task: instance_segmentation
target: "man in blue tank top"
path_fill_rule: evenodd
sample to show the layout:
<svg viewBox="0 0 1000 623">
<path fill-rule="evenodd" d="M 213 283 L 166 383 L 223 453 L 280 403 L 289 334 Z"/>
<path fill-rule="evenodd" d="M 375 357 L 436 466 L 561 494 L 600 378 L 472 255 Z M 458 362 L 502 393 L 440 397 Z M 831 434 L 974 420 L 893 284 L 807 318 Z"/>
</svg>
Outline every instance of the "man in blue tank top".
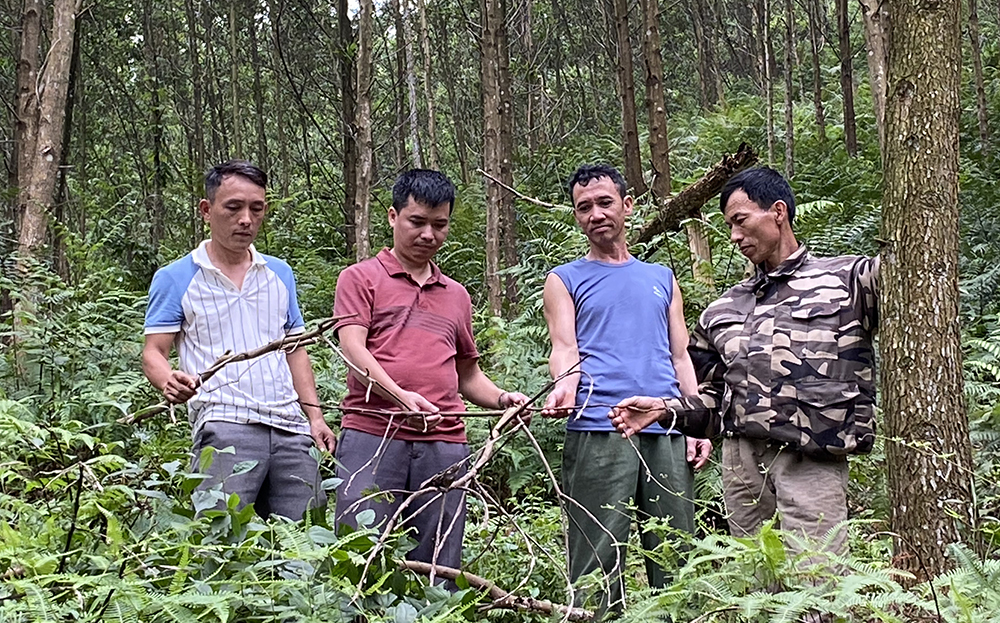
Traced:
<svg viewBox="0 0 1000 623">
<path fill-rule="evenodd" d="M 552 346 L 549 367 L 555 379 L 583 359 L 579 374 L 571 374 L 560 380 L 545 403 L 543 415 L 568 418 L 562 470 L 564 491 L 572 500 L 568 505 L 570 574 L 573 581 L 600 568 L 604 583 L 599 591 L 600 611 L 619 611 L 625 606 L 622 573 L 631 520 L 630 503 L 638 509 L 639 520 L 668 517 L 672 527 L 690 532 L 694 530 L 693 471 L 705 465 L 712 448 L 710 441 L 691 439 L 658 426 L 648 428 L 628 441 L 617 434 L 607 417 L 608 407 L 637 392 L 672 397 L 697 393 L 697 382 L 687 350 L 688 338 L 680 290 L 670 268 L 637 260 L 628 253 L 625 223 L 633 208 L 633 198 L 627 195 L 625 181 L 617 170 L 607 165 L 582 165 L 568 183 L 576 220 L 590 241 L 587 256 L 551 270 L 544 285 L 544 309 Z M 667 579 L 663 570 L 647 558 L 646 571 L 651 586 L 663 587 Z M 643 548 L 652 549 L 659 542 L 653 534 L 642 534 Z M 579 594 L 576 601 L 580 603 L 588 596 Z"/>
</svg>

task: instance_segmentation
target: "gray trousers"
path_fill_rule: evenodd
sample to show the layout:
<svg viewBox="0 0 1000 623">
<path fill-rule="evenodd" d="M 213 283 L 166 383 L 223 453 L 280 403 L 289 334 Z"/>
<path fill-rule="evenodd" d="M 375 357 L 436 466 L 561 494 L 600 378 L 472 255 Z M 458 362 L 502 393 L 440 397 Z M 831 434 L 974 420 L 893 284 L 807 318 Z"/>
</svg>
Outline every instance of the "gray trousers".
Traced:
<svg viewBox="0 0 1000 623">
<path fill-rule="evenodd" d="M 639 522 L 649 517 L 668 518 L 672 527 L 688 532 L 694 531 L 693 471 L 686 459 L 686 440 L 679 435 L 639 434 L 626 441 L 617 433 L 590 433 L 567 431 L 564 448 L 562 473 L 564 492 L 587 511 L 572 503 L 568 504 L 570 576 L 573 581 L 597 569 L 604 573 L 607 591 L 600 591 L 600 613 L 608 610 L 621 611 L 624 605 L 622 574 L 632 517 L 627 505 L 631 503 L 637 508 Z M 653 560 L 646 559 L 646 573 L 651 587 L 664 587 L 670 578 Z M 644 531 L 640 539 L 644 549 L 654 549 L 661 541 L 654 535 Z M 647 478 L 646 467 L 639 461 L 640 453 L 653 477 Z M 581 603 L 587 595 L 580 595 L 576 602 Z"/>
<path fill-rule="evenodd" d="M 819 461 L 765 440 L 741 438 L 724 439 L 722 453 L 722 478 L 730 531 L 735 536 L 744 536 L 754 533 L 777 512 L 780 529 L 798 534 L 814 541 L 826 538 L 829 531 L 847 518 L 848 463 L 846 457 L 827 461 Z M 846 530 L 843 526 L 830 537 L 829 550 L 838 553 L 847 553 Z M 794 552 L 802 551 L 798 543 L 787 543 L 787 547 Z"/>
<path fill-rule="evenodd" d="M 336 457 L 338 462 L 337 477 L 343 479 L 337 490 L 335 517 L 338 523 L 356 527 L 356 515 L 365 509 L 375 510 L 377 526 L 393 515 L 411 492 L 418 490 L 427 479 L 455 465 L 459 466 L 451 478 L 456 478 L 467 472 L 468 444 L 441 442 L 417 442 L 388 440 L 382 445 L 382 437 L 350 429 L 344 429 L 337 446 Z M 461 567 L 462 547 L 466 512 L 463 492 L 453 491 L 434 500 L 435 494 L 424 495 L 411 502 L 403 512 L 397 525 L 413 529 L 418 546 L 407 555 L 407 559 L 457 568 Z M 376 491 L 386 492 L 371 499 L 361 500 Z M 434 550 L 440 543 L 440 550 L 434 562 Z"/>
<path fill-rule="evenodd" d="M 308 508 L 322 506 L 326 501 L 319 476 L 317 461 L 308 453 L 313 444 L 312 436 L 292 433 L 261 424 L 243 424 L 209 420 L 196 435 L 193 447 L 192 472 L 198 471 L 200 454 L 203 448 L 210 447 L 220 450 L 233 446 L 235 453 L 215 452 L 213 461 L 206 471 L 209 478 L 201 482 L 198 489 L 208 489 L 222 482 L 222 491 L 228 495 L 235 492 L 240 498 L 240 507 L 253 503 L 257 513 L 265 519 L 274 513 L 295 520 L 300 520 Z M 242 461 L 257 461 L 256 465 L 246 473 L 234 474 L 234 467 Z"/>
</svg>

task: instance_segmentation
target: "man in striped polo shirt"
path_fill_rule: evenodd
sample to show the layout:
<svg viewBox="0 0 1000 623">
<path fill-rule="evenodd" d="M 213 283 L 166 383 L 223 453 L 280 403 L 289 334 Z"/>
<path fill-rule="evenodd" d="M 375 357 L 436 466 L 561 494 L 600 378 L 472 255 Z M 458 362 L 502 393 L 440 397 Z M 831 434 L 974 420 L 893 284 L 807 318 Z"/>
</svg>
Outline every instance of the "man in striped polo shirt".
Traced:
<svg viewBox="0 0 1000 623">
<path fill-rule="evenodd" d="M 200 489 L 213 489 L 220 483 L 223 494 L 239 494 L 241 505 L 253 503 L 262 518 L 275 514 L 298 520 L 307 509 L 326 502 L 318 476 L 318 463 L 308 454 L 313 442 L 332 453 L 336 441 L 319 408 L 311 364 L 304 347 L 288 353 L 274 352 L 251 360 L 229 364 L 199 387 L 198 376 L 226 352 L 245 352 L 305 329 L 298 305 L 292 269 L 284 261 L 259 253 L 252 245 L 267 211 L 265 173 L 247 161 L 233 160 L 210 169 L 205 178 L 206 198 L 200 201 L 199 210 L 211 228 L 211 238 L 184 257 L 157 271 L 152 281 L 146 315 L 143 371 L 171 404 L 188 403 L 193 439 L 193 469 L 197 469 L 202 450 L 211 447 L 219 451 L 232 447 L 236 452 L 216 452 Z M 180 367 L 173 370 L 168 357 L 176 344 Z M 250 470 L 233 473 L 237 463 L 256 462 Z"/>
</svg>

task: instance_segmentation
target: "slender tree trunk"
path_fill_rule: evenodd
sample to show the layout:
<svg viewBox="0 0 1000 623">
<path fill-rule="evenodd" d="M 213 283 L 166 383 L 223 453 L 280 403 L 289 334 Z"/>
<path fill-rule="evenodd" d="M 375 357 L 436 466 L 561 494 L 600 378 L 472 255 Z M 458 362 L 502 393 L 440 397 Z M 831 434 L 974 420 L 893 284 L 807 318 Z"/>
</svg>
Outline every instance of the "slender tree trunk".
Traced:
<svg viewBox="0 0 1000 623">
<path fill-rule="evenodd" d="M 373 0 L 361 0 L 359 22 L 357 68 L 357 106 L 356 129 L 358 158 L 355 209 L 356 239 L 356 259 L 360 261 L 370 256 L 369 230 L 370 226 L 370 187 L 373 177 L 372 123 L 371 114 L 373 20 L 374 6 Z"/>
<path fill-rule="evenodd" d="M 149 227 L 149 244 L 154 251 L 159 249 L 165 230 L 165 214 L 163 194 L 166 183 L 166 173 L 163 161 L 164 135 L 163 104 L 161 100 L 162 80 L 160 65 L 162 36 L 163 28 L 156 20 L 154 4 L 150 0 L 143 2 L 144 20 L 144 51 L 149 79 L 150 109 L 149 128 L 152 152 L 152 185 L 145 201 Z"/>
<path fill-rule="evenodd" d="M 16 170 L 15 183 L 18 189 L 17 207 L 15 212 L 17 228 L 20 232 L 28 200 L 28 182 L 31 176 L 31 167 L 34 162 L 38 128 L 38 76 L 40 56 L 41 17 L 45 5 L 39 0 L 25 0 L 22 16 L 21 29 L 20 55 L 18 60 L 16 81 L 17 101 L 15 136 L 15 154 Z"/>
<path fill-rule="evenodd" d="M 446 89 L 453 127 L 453 133 L 456 155 L 459 160 L 461 180 L 464 185 L 469 185 L 468 142 L 464 118 L 461 112 L 455 81 L 455 72 L 446 71 L 442 72 L 443 80 Z M 442 53 L 447 67 L 456 67 L 452 48 L 445 43 Z M 437 29 L 439 33 L 448 33 L 448 25 L 442 13 L 438 12 Z M 450 39 L 445 36 L 440 39 L 446 42 Z"/>
<path fill-rule="evenodd" d="M 81 0 L 55 0 L 53 7 L 52 42 L 46 56 L 46 62 L 38 81 L 39 99 L 36 118 L 27 122 L 36 124 L 35 143 L 29 154 L 32 163 L 27 168 L 31 172 L 24 185 L 24 211 L 19 234 L 19 257 L 38 257 L 40 248 L 44 244 L 47 231 L 48 211 L 52 206 L 62 150 L 64 118 L 69 81 L 76 17 Z"/>
<path fill-rule="evenodd" d="M 498 23 L 497 36 L 498 67 L 501 122 L 500 129 L 500 179 L 508 187 L 513 187 L 514 128 L 514 107 L 512 91 L 512 79 L 510 67 L 510 47 L 507 23 L 505 19 Z M 501 188 L 499 193 L 500 201 L 502 246 L 504 269 L 518 265 L 517 240 L 517 222 L 513 194 L 506 188 Z M 519 298 L 516 275 L 507 274 L 504 278 L 504 289 L 507 303 L 505 317 L 511 319 L 516 315 Z M 504 17 L 508 14 L 508 0 L 500 0 L 501 4 L 500 15 Z"/>
<path fill-rule="evenodd" d="M 807 0 L 809 33 L 812 65 L 813 99 L 817 132 L 821 144 L 825 144 L 827 139 L 825 112 L 823 100 L 823 83 L 820 57 L 822 46 L 820 11 L 825 11 L 825 4 L 818 0 Z"/>
<path fill-rule="evenodd" d="M 886 48 L 889 24 L 888 3 L 884 0 L 859 0 L 864 18 L 864 32 L 867 50 L 867 59 L 876 120 L 881 154 L 885 154 L 885 110 L 886 88 Z"/>
<path fill-rule="evenodd" d="M 55 211 L 54 218 L 61 227 L 51 234 L 53 245 L 53 263 L 58 274 L 66 281 L 70 281 L 70 269 L 66 252 L 65 233 L 69 227 L 70 218 L 69 214 L 70 197 L 68 184 L 74 116 L 80 83 L 82 22 L 77 20 L 76 32 L 73 42 L 69 81 L 65 107 L 65 117 L 60 161 L 62 165 L 59 169 L 56 196 L 54 204 Z"/>
<path fill-rule="evenodd" d="M 198 199 L 204 196 L 205 146 L 203 123 L 203 71 L 199 58 L 200 40 L 198 36 L 194 0 L 185 0 L 185 12 L 187 31 L 187 52 L 192 84 L 192 109 L 188 122 L 192 129 L 192 150 L 193 159 L 187 173 L 191 197 L 189 201 L 189 210 L 191 229 L 191 244 L 192 248 L 200 242 L 203 236 L 203 222 L 198 210 Z"/>
<path fill-rule="evenodd" d="M 698 61 L 697 65 L 699 82 L 699 98 L 702 110 L 709 110 L 714 103 L 711 93 L 710 79 L 706 47 L 706 36 L 701 6 L 701 0 L 692 0 L 688 6 L 691 16 Z"/>
<path fill-rule="evenodd" d="M 262 83 L 262 65 L 258 43 L 256 12 L 256 2 L 251 2 L 248 25 L 247 30 L 249 34 L 249 46 L 253 71 L 253 97 L 255 109 L 255 126 L 257 137 L 256 162 L 264 171 L 270 171 L 270 164 L 267 143 L 267 135 L 265 129 L 265 113 L 264 93 Z"/>
<path fill-rule="evenodd" d="M 850 40 L 850 27 L 847 0 L 836 0 L 840 64 L 841 68 L 840 76 L 843 104 L 843 120 L 846 150 L 851 157 L 857 157 L 857 142 L 854 103 L 854 94 L 852 56 Z"/>
<path fill-rule="evenodd" d="M 427 121 L 429 165 L 432 169 L 438 169 L 437 139 L 435 113 L 435 101 L 431 78 L 431 55 L 425 4 L 425 0 L 417 0 L 420 24 L 420 34 L 422 47 L 423 65 L 423 86 L 427 115 Z"/>
<path fill-rule="evenodd" d="M 217 68 L 213 51 L 217 47 L 216 34 L 214 30 L 213 7 L 208 1 L 202 1 L 201 6 L 205 55 L 205 67 L 203 75 L 207 78 L 205 85 L 206 106 L 209 112 L 209 119 L 211 131 L 212 161 L 217 162 L 223 157 L 224 147 L 221 131 L 221 102 L 216 88 L 217 82 Z"/>
<path fill-rule="evenodd" d="M 980 144 L 980 153 L 989 153 L 990 136 L 988 122 L 988 110 L 986 100 L 982 63 L 980 24 L 978 15 L 977 0 L 969 0 L 969 33 L 972 55 L 977 106 L 977 113 Z"/>
<path fill-rule="evenodd" d="M 766 123 L 767 161 L 769 165 L 774 165 L 774 146 L 775 142 L 774 121 L 773 66 L 773 51 L 771 43 L 770 17 L 768 0 L 754 0 L 752 7 L 756 29 L 755 38 L 758 43 L 758 65 L 762 95 L 766 102 Z"/>
<path fill-rule="evenodd" d="M 355 90 L 355 38 L 348 11 L 349 7 L 348 0 L 338 0 L 337 12 L 338 18 L 341 98 L 342 102 L 341 115 L 342 155 L 344 182 L 344 198 L 342 210 L 344 218 L 344 233 L 347 250 L 355 250 L 357 257 L 357 215 L 356 208 L 360 199 L 358 195 L 358 145 L 355 141 L 359 131 L 356 122 L 357 106 Z"/>
<path fill-rule="evenodd" d="M 413 38 L 408 4 L 409 0 L 401 0 L 403 12 L 402 17 L 404 46 L 406 66 L 406 79 L 409 110 L 409 124 L 411 157 L 413 165 L 418 168 L 423 168 L 422 148 L 419 136 L 419 122 L 417 104 L 415 64 L 413 50 Z"/>
<path fill-rule="evenodd" d="M 935 3 L 908 0 L 893 3 L 892 26 L 889 30 L 883 213 L 882 294 L 880 340 L 882 368 L 882 393 L 888 441 L 886 447 L 892 530 L 897 536 L 895 564 L 923 581 L 955 565 L 945 550 L 951 543 L 972 538 L 976 530 L 972 489 L 973 469 L 962 378 L 958 272 L 959 250 L 959 139 L 961 67 L 960 0 L 945 0 Z"/>
<path fill-rule="evenodd" d="M 794 54 L 795 42 L 793 31 L 794 23 L 793 5 L 792 0 L 784 0 L 785 18 L 785 81 L 784 113 L 785 125 L 785 175 L 788 180 L 794 177 L 795 168 L 794 157 L 794 99 L 793 84 L 795 69 L 795 58 Z"/>
<path fill-rule="evenodd" d="M 402 0 L 390 0 L 393 12 L 395 36 L 395 74 L 394 85 L 396 122 L 395 145 L 396 169 L 403 170 L 413 165 L 408 162 L 406 154 L 406 139 L 408 135 L 407 123 L 405 90 L 406 78 L 406 52 L 403 17 Z"/>
<path fill-rule="evenodd" d="M 533 33 L 534 23 L 533 18 L 534 0 L 525 0 L 523 9 L 522 36 L 524 52 L 526 59 L 525 79 L 526 85 L 525 120 L 527 145 L 529 153 L 535 153 L 539 144 L 539 135 L 541 131 L 539 120 L 545 120 L 543 102 L 544 90 L 541 84 L 541 76 L 538 68 L 535 43 Z"/>
<path fill-rule="evenodd" d="M 483 117 L 484 137 L 483 162 L 486 173 L 497 179 L 501 179 L 502 139 L 502 118 L 499 31 L 504 25 L 503 9 L 501 0 L 483 0 L 482 8 L 481 63 L 483 103 Z M 499 185 L 487 179 L 486 184 L 486 280 L 489 309 L 494 316 L 499 316 L 502 311 L 501 287 L 499 269 L 501 222 L 503 206 L 502 190 Z"/>
<path fill-rule="evenodd" d="M 651 189 L 656 200 L 663 200 L 671 195 L 671 175 L 669 157 L 669 145 L 663 83 L 663 69 L 659 28 L 659 9 L 657 0 L 641 0 L 644 24 L 643 51 L 646 85 L 646 105 L 649 127 L 648 141 L 650 149 L 652 174 Z"/>
<path fill-rule="evenodd" d="M 622 107 L 623 148 L 626 179 L 632 190 L 633 194 L 637 196 L 645 193 L 647 189 L 644 179 L 640 153 L 635 102 L 635 90 L 628 16 L 628 0 L 611 0 L 614 11 L 614 34 L 618 49 L 617 60 L 617 71 Z"/>
<path fill-rule="evenodd" d="M 233 126 L 232 134 L 234 147 L 234 155 L 241 159 L 244 154 L 242 140 L 242 128 L 238 69 L 240 65 L 237 44 L 237 4 L 234 0 L 230 5 L 229 25 L 231 66 L 231 84 L 232 106 L 231 111 Z"/>
</svg>

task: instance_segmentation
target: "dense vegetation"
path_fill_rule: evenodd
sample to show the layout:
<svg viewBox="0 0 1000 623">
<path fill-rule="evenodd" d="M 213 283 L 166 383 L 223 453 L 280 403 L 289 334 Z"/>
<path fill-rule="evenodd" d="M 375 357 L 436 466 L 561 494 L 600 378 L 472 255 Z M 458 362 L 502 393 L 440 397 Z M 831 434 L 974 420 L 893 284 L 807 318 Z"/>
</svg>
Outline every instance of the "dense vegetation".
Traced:
<svg viewBox="0 0 1000 623">
<path fill-rule="evenodd" d="M 271 212 L 257 248 L 288 260 L 296 272 L 303 315 L 312 322 L 330 315 L 337 274 L 355 259 L 345 233 L 343 174 L 339 157 L 339 88 L 332 70 L 339 61 L 334 8 L 324 2 L 226 4 L 113 2 L 87 7 L 81 21 L 66 171 L 46 253 L 17 260 L 15 210 L 0 221 L 0 289 L 4 298 L 0 388 L 0 621 L 351 621 L 459 620 L 480 618 L 480 590 L 445 591 L 396 566 L 408 542 L 401 536 L 376 549 L 377 529 L 336 534 L 331 511 L 300 522 L 262 521 L 247 510 L 205 511 L 188 474 L 190 433 L 183 408 L 133 426 L 118 420 L 160 400 L 138 368 L 146 289 L 154 268 L 184 254 L 204 234 L 191 218 L 198 166 L 232 155 L 250 156 L 272 166 Z M 851 461 L 851 556 L 829 565 L 803 569 L 771 527 L 748 540 L 728 537 L 720 515 L 718 463 L 698 477 L 699 532 L 682 547 L 646 552 L 678 571 L 673 587 L 653 594 L 630 572 L 630 621 L 789 621 L 815 608 L 863 621 L 993 621 L 1000 606 L 1000 291 L 1000 158 L 979 137 L 974 89 L 968 88 L 962 122 L 962 313 L 967 397 L 975 451 L 976 548 L 953 545 L 954 570 L 928 570 L 935 580 L 915 585 L 893 567 L 885 477 L 884 436 L 874 454 Z M 440 101 L 439 165 L 456 179 L 460 192 L 449 239 L 437 258 L 442 270 L 467 285 L 476 305 L 475 327 L 485 369 L 502 386 L 533 394 L 546 385 L 548 342 L 541 310 L 541 285 L 547 269 L 579 256 L 587 246 L 567 210 L 516 203 L 517 262 L 505 268 L 519 296 L 500 316 L 490 313 L 486 298 L 485 187 L 475 172 L 479 139 L 455 135 L 478 132 L 478 61 L 463 20 L 477 20 L 475 3 L 442 2 L 428 5 L 431 27 L 440 36 L 431 77 Z M 548 88 L 552 117 L 521 133 L 513 155 L 517 190 L 548 203 L 567 204 L 563 182 L 581 162 L 623 163 L 620 109 L 601 26 L 585 5 L 527 3 L 507 9 L 519 32 L 512 59 L 519 117 L 539 74 L 560 82 Z M 505 443 L 482 477 L 500 503 L 492 509 L 473 499 L 466 539 L 468 570 L 518 594 L 567 603 L 561 520 L 546 462 L 557 476 L 563 424 L 537 418 L 530 427 L 541 454 L 524 434 Z M 858 154 L 845 149 L 835 45 L 820 50 L 827 120 L 823 138 L 801 85 L 794 105 L 797 232 L 818 254 L 878 253 L 881 191 L 879 142 L 869 83 L 857 80 Z M 678 191 L 745 140 L 764 153 L 766 100 L 739 45 L 754 36 L 740 30 L 739 8 L 718 2 L 718 22 L 735 30 L 722 66 L 728 90 L 724 103 L 700 103 L 686 3 L 662 9 L 673 188 Z M 405 78 L 394 64 L 393 9 L 376 6 L 376 176 L 373 191 L 373 249 L 390 242 L 383 213 L 394 172 L 411 164 L 404 125 L 394 125 L 404 102 Z M 714 283 L 696 278 L 685 232 L 671 232 L 632 252 L 676 268 L 690 319 L 745 273 L 745 261 L 731 245 L 716 205 L 704 209 Z M 310 348 L 321 396 L 333 423 L 346 372 L 335 354 L 321 345 Z M 998 15 L 982 15 L 987 109 L 1000 112 Z M 194 64 L 217 99 L 193 110 L 186 32 L 195 34 Z M 13 94 L 15 48 L 0 48 L 1 90 Z M 191 120 L 204 114 L 209 129 L 201 162 L 195 155 Z M 656 212 L 651 196 L 642 195 L 633 227 Z M 470 421 L 473 447 L 487 435 L 488 421 Z M 3 16 L 8 27 L 19 21 L 19 6 L 7 4 Z M 493 612 L 489 618 L 519 620 L 542 616 Z M 249 53 L 242 46 L 253 31 L 260 39 Z M 333 476 L 332 457 L 322 456 L 324 475 Z M 801 66 L 792 84 L 807 80 L 808 68 Z M 238 14 L 250 27 L 229 30 Z M 236 111 L 238 87 L 248 100 Z M 218 58 L 207 44 L 219 40 Z"/>
</svg>

